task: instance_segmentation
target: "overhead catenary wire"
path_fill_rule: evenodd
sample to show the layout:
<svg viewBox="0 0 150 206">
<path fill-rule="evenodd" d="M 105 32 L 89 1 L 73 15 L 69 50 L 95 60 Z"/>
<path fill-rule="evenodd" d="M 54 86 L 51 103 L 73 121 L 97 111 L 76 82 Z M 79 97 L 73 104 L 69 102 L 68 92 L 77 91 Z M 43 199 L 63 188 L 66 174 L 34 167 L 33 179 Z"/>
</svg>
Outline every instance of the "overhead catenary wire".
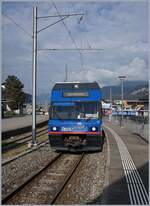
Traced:
<svg viewBox="0 0 150 206">
<path fill-rule="evenodd" d="M 90 50 L 93 50 L 91 44 L 90 44 L 88 39 L 85 35 L 84 38 L 86 38 L 87 44 Z M 71 1 L 71 5 L 74 11 L 75 11 L 74 5 Z M 79 25 L 82 19 L 81 17 L 78 22 Z M 86 48 L 85 50 L 87 50 Z M 101 48 L 100 50 L 102 50 Z M 80 50 L 81 50 L 81 49 L 80 48 Z M 94 50 L 95 50 L 95 49 L 94 48 Z M 99 50 L 99 49 L 98 48 L 98 50 Z"/>
<path fill-rule="evenodd" d="M 86 38 L 87 42 L 89 48 L 92 49 L 92 47 L 89 42 L 86 36 L 83 37 Z M 70 2 L 73 9 L 75 12 L 74 4 L 71 2 Z M 83 19 L 81 18 L 78 20 L 78 24 L 80 24 L 81 20 Z M 82 17 L 84 16 L 80 16 Z M 86 15 L 85 14 L 85 16 L 86 16 Z"/>
<path fill-rule="evenodd" d="M 66 16 L 57 21 L 43 28 L 36 32 L 38 33 L 56 24 L 61 21 L 62 21 L 70 16 Z"/>
<path fill-rule="evenodd" d="M 87 43 L 90 49 L 93 50 L 91 44 L 90 44 L 88 39 L 87 38 L 86 36 Z M 100 49 L 98 50 L 102 50 L 104 49 Z"/>
<path fill-rule="evenodd" d="M 83 67 L 83 59 L 82 54 L 78 48 L 78 47 L 74 38 L 73 37 L 71 32 L 68 28 L 68 27 L 64 21 L 62 19 L 62 22 L 64 26 L 64 27 L 69 35 L 74 44 L 80 55 L 81 65 L 82 69 Z M 52 3 L 57 13 L 60 17 L 61 18 L 59 11 L 55 3 L 54 2 L 53 0 Z"/>
<path fill-rule="evenodd" d="M 46 48 L 44 49 L 40 48 L 36 50 L 41 51 L 63 51 L 61 50 L 66 51 L 74 51 L 78 50 L 87 51 L 101 51 L 105 49 L 95 48 L 76 48 L 78 49 L 74 48 Z"/>
<path fill-rule="evenodd" d="M 85 14 L 81 13 L 75 13 L 73 14 L 60 14 L 59 17 L 72 16 L 80 16 Z M 50 15 L 48 16 L 40 16 L 36 18 L 38 19 L 45 18 L 58 17 L 58 15 Z"/>
<path fill-rule="evenodd" d="M 93 49 L 87 37 L 88 36 L 84 36 L 84 39 L 86 39 L 87 43 L 88 46 L 91 51 L 94 50 L 99 52 L 100 51 L 105 50 L 103 49 L 94 49 L 96 48 Z M 71 2 L 70 2 L 74 11 L 75 12 L 74 4 Z M 86 11 L 84 15 L 85 15 L 87 19 L 88 16 L 88 12 Z M 78 22 L 80 25 L 80 20 Z M 80 50 L 81 50 L 81 49 L 80 48 Z M 86 49 L 85 48 L 85 50 L 86 50 Z"/>
<path fill-rule="evenodd" d="M 9 16 L 5 15 L 7 14 L 1 14 L 12 22 L 25 33 L 31 38 L 32 38 L 32 35 L 27 31 L 13 19 Z"/>
</svg>

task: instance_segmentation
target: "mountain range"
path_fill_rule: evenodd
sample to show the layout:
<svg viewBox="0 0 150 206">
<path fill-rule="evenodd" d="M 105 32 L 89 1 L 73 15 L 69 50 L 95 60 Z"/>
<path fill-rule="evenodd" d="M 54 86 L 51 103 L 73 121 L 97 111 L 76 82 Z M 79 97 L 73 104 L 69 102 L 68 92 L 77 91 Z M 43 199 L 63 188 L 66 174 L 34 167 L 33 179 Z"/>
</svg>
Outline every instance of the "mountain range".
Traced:
<svg viewBox="0 0 150 206">
<path fill-rule="evenodd" d="M 148 87 L 148 82 L 146 81 L 124 81 L 124 99 L 129 100 L 134 99 L 132 100 L 141 99 L 148 99 L 149 90 Z M 104 100 L 108 100 L 110 97 L 110 89 L 111 87 L 112 98 L 113 100 L 117 99 L 121 99 L 121 84 L 117 85 L 111 86 L 105 86 L 101 88 L 102 90 L 102 97 Z M 44 93 L 37 96 L 37 100 L 38 104 L 45 104 L 46 102 L 49 103 L 50 96 L 50 92 L 48 93 Z"/>
<path fill-rule="evenodd" d="M 123 93 L 124 99 L 129 100 L 144 99 L 148 99 L 149 90 L 148 87 L 148 82 L 146 81 L 124 81 L 123 88 Z M 121 99 L 121 84 L 117 85 L 111 86 L 106 86 L 102 87 L 102 95 L 103 99 L 110 99 L 110 87 L 111 89 L 112 99 Z"/>
</svg>

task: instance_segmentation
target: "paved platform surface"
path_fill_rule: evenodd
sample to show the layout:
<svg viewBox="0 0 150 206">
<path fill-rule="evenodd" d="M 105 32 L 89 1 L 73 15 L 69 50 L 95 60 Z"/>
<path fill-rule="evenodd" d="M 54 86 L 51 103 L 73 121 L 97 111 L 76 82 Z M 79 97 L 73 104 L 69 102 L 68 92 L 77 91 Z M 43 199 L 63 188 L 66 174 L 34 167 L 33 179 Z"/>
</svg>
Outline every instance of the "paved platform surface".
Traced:
<svg viewBox="0 0 150 206">
<path fill-rule="evenodd" d="M 32 115 L 28 115 L 21 117 L 17 117 L 2 119 L 2 132 L 10 131 L 10 130 L 22 128 L 23 127 L 32 125 Z M 46 115 L 37 115 L 37 123 L 43 122 L 47 120 L 48 120 L 48 116 Z"/>
<path fill-rule="evenodd" d="M 106 121 L 105 120 L 104 127 L 107 134 L 109 153 L 109 163 L 106 170 L 106 177 L 104 193 L 103 204 L 131 204 L 132 200 L 133 202 L 135 197 L 136 201 L 143 201 L 139 199 L 144 198 L 143 195 L 148 194 L 149 182 L 148 177 L 149 173 L 148 168 L 148 144 L 144 141 L 138 136 L 131 133 L 131 131 L 126 128 L 122 128 L 114 123 Z M 131 162 L 136 168 L 140 176 L 142 183 L 147 191 L 141 194 L 141 197 L 140 196 L 139 182 L 135 182 L 134 179 L 136 175 L 135 170 L 133 171 L 130 164 L 128 171 L 125 169 L 124 160 L 128 156 L 130 156 Z M 128 177 L 127 172 L 133 172 L 133 178 L 127 185 L 127 179 Z M 134 185 L 135 187 L 129 188 Z"/>
</svg>

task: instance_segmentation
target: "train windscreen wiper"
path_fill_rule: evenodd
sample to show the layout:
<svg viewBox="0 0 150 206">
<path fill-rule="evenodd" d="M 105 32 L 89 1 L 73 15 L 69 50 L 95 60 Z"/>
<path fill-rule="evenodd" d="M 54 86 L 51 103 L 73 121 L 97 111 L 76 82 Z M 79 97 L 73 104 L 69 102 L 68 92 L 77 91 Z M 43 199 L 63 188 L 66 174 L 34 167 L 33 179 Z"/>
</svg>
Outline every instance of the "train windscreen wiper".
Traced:
<svg viewBox="0 0 150 206">
<path fill-rule="evenodd" d="M 53 111 L 58 118 L 62 121 L 64 120 L 54 109 Z"/>
</svg>

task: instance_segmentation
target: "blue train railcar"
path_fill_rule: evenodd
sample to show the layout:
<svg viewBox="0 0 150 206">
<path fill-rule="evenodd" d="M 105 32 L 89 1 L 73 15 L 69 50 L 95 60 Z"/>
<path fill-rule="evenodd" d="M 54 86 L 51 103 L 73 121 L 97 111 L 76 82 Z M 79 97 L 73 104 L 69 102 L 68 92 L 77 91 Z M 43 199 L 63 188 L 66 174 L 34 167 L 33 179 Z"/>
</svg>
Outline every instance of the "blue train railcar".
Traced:
<svg viewBox="0 0 150 206">
<path fill-rule="evenodd" d="M 101 90 L 97 82 L 89 83 L 70 82 L 56 83 L 52 90 L 51 95 L 50 117 L 48 124 L 48 131 L 49 139 L 51 147 L 59 151 L 91 151 L 102 150 L 104 138 L 102 127 L 102 110 L 101 101 L 102 97 Z"/>
</svg>

